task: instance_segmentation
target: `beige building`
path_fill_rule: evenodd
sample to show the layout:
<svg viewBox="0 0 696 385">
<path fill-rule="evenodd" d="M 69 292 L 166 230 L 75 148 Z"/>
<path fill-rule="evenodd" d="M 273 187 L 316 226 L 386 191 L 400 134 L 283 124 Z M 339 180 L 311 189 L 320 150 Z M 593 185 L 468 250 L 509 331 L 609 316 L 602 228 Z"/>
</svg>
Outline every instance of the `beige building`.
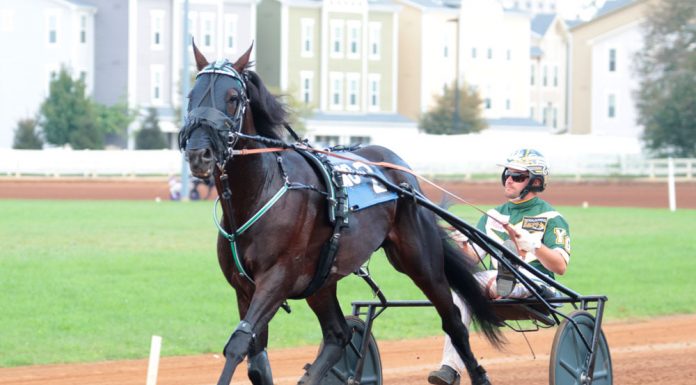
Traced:
<svg viewBox="0 0 696 385">
<path fill-rule="evenodd" d="M 635 54 L 644 46 L 641 27 L 652 0 L 616 0 L 607 2 L 594 19 L 570 29 L 572 40 L 571 66 L 570 123 L 569 131 L 574 134 L 585 134 L 638 137 L 642 134 L 642 128 L 636 123 L 637 117 L 633 95 L 640 83 L 634 72 L 633 65 Z"/>
<path fill-rule="evenodd" d="M 437 96 L 443 95 L 443 90 L 446 85 L 451 86 L 455 80 L 457 60 L 457 23 L 459 12 L 458 6 L 450 6 L 435 0 L 400 0 L 402 8 L 399 19 L 399 70 L 398 85 L 399 91 L 398 112 L 404 116 L 417 121 L 421 115 L 433 107 Z"/>
</svg>

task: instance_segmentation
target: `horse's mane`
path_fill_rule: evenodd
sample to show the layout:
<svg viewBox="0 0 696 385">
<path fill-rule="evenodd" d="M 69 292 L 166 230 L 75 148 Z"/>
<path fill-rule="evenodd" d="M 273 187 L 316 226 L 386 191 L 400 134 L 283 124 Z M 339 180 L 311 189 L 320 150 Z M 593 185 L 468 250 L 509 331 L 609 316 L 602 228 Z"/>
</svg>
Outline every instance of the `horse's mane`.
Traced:
<svg viewBox="0 0 696 385">
<path fill-rule="evenodd" d="M 283 139 L 282 133 L 283 127 L 287 122 L 288 114 L 287 105 L 282 102 L 278 96 L 274 95 L 266 88 L 258 74 L 250 70 L 246 70 L 245 73 L 247 77 L 247 90 L 254 123 L 257 133 L 264 136 L 276 139 Z"/>
</svg>

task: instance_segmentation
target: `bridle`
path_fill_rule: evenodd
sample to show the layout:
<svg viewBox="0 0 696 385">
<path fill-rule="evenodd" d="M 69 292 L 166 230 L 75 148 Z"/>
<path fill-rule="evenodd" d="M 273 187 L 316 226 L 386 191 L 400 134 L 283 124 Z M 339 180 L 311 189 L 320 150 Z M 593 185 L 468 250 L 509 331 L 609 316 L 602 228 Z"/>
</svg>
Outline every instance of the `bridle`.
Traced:
<svg viewBox="0 0 696 385">
<path fill-rule="evenodd" d="M 197 74 L 196 79 L 205 74 L 211 77 L 208 85 L 197 105 L 188 112 L 187 117 L 178 137 L 180 149 L 184 151 L 191 146 L 195 149 L 206 148 L 209 144 L 216 156 L 216 162 L 223 165 L 232 154 L 232 150 L 243 128 L 244 118 L 249 102 L 245 74 L 237 71 L 229 60 L 224 59 L 215 61 L 204 68 Z M 221 75 L 234 79 L 241 87 L 235 88 L 239 94 L 235 96 L 237 105 L 233 115 L 229 115 L 226 109 L 221 110 L 216 108 L 215 93 L 215 83 Z M 208 143 L 198 137 L 192 137 L 196 129 L 203 129 L 208 131 L 205 136 L 210 142 Z M 206 98 L 210 99 L 211 107 L 201 105 Z"/>
</svg>

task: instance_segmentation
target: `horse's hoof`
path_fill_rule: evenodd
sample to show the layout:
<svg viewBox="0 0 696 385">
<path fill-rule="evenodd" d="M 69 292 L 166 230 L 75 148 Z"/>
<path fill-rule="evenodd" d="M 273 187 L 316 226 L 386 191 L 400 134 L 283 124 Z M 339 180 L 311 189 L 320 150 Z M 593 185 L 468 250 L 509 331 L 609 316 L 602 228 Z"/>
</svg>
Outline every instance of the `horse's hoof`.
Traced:
<svg viewBox="0 0 696 385">
<path fill-rule="evenodd" d="M 492 385 L 487 375 L 485 370 L 482 366 L 478 366 L 475 371 L 477 375 L 475 379 L 472 381 L 472 385 Z"/>
</svg>

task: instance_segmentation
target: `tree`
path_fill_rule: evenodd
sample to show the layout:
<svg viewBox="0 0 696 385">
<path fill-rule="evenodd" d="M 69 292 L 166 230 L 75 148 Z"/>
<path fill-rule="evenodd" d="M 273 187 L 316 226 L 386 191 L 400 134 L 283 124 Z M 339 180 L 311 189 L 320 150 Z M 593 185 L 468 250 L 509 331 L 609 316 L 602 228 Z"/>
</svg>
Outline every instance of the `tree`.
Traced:
<svg viewBox="0 0 696 385">
<path fill-rule="evenodd" d="M 85 94 L 85 83 L 82 79 L 73 80 L 67 68 L 61 68 L 60 72 L 50 81 L 50 94 L 41 106 L 42 119 L 41 123 L 47 143 L 59 146 L 70 144 L 73 148 L 80 149 L 86 148 L 95 149 L 103 148 L 103 132 L 92 133 L 91 130 L 98 130 L 98 126 L 95 124 L 96 116 L 94 105 Z"/>
<path fill-rule="evenodd" d="M 419 127 L 427 133 L 444 135 L 473 133 L 478 132 L 487 127 L 486 121 L 482 118 L 482 100 L 477 91 L 471 90 L 466 86 L 461 87 L 458 93 L 454 92 L 456 87 L 453 83 L 450 87 L 445 85 L 443 95 L 436 97 L 435 106 L 429 111 L 421 116 L 419 123 Z M 455 115 L 455 100 L 459 98 L 459 113 Z"/>
<path fill-rule="evenodd" d="M 111 106 L 108 106 L 95 103 L 97 118 L 97 125 L 100 131 L 105 133 L 105 143 L 119 146 L 123 146 L 127 143 L 128 135 L 127 129 L 130 124 L 136 117 L 136 112 L 128 108 L 125 102 L 121 101 Z"/>
<path fill-rule="evenodd" d="M 167 148 L 167 141 L 159 126 L 159 120 L 156 108 L 150 107 L 146 118 L 143 122 L 140 130 L 136 133 L 135 142 L 135 148 L 140 150 L 153 149 L 162 149 Z"/>
<path fill-rule="evenodd" d="M 28 118 L 19 121 L 17 129 L 14 132 L 14 138 L 13 149 L 43 149 L 43 142 L 37 129 L 37 123 L 36 119 Z"/>
<path fill-rule="evenodd" d="M 648 149 L 661 156 L 696 157 L 696 88 L 696 1 L 664 0 L 655 4 L 647 14 L 647 20 L 644 27 L 644 49 L 636 55 L 636 69 L 640 79 L 640 84 L 636 96 L 636 105 L 638 112 L 638 121 L 644 128 L 643 138 Z"/>
</svg>

